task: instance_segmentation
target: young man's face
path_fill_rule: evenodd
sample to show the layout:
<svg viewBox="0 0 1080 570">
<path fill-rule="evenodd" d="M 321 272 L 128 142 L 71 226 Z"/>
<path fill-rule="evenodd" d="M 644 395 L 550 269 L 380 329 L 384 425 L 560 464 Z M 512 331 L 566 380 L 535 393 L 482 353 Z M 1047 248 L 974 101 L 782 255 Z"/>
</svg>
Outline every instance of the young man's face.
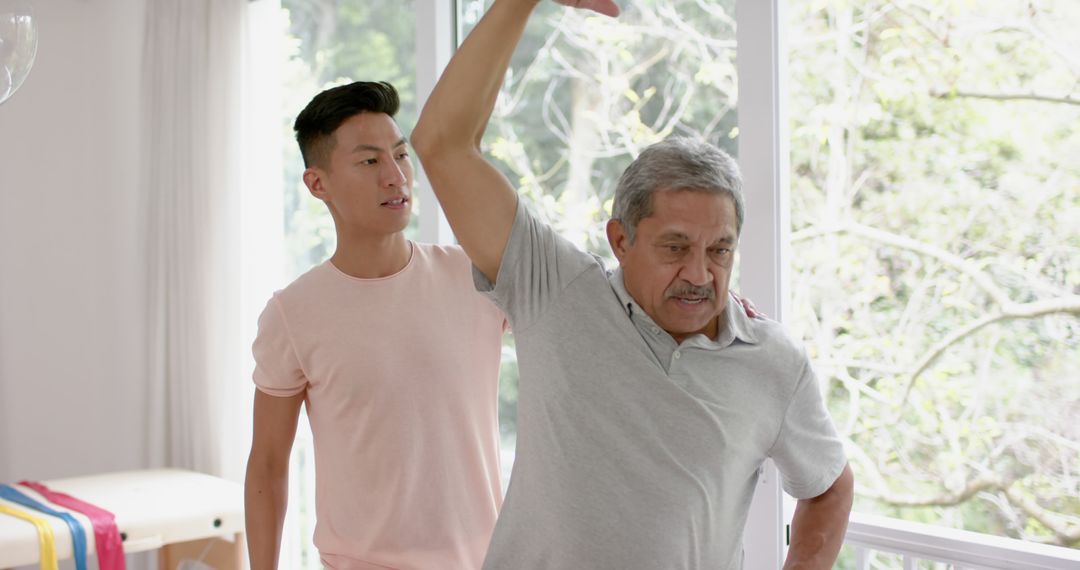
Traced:
<svg viewBox="0 0 1080 570">
<path fill-rule="evenodd" d="M 608 223 L 608 238 L 623 271 L 626 289 L 646 313 L 662 328 L 680 342 L 691 335 L 700 333 L 714 339 L 717 333 L 718 317 L 725 307 L 738 237 L 736 210 L 732 199 L 727 196 L 692 190 L 658 191 L 652 196 L 652 214 L 639 222 L 636 229 L 635 242 L 631 244 L 620 221 L 614 219 Z"/>
<path fill-rule="evenodd" d="M 350 235 L 386 235 L 402 231 L 408 224 L 411 211 L 413 173 L 406 141 L 395 121 L 387 114 L 363 112 L 346 120 L 333 134 L 333 147 L 324 164 L 310 167 L 304 172 L 304 180 L 314 196 L 326 203 L 338 225 Z"/>
</svg>

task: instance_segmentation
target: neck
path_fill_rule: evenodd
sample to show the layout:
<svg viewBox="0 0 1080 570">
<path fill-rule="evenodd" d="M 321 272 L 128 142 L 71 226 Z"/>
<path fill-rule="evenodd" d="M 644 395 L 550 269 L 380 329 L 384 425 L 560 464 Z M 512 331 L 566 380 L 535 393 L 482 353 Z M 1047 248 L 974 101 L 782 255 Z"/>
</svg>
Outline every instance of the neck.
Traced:
<svg viewBox="0 0 1080 570">
<path fill-rule="evenodd" d="M 337 246 L 331 260 L 335 267 L 350 276 L 369 279 L 386 277 L 401 271 L 408 263 L 412 254 L 411 245 L 401 232 L 385 235 L 347 235 L 339 230 Z"/>
</svg>

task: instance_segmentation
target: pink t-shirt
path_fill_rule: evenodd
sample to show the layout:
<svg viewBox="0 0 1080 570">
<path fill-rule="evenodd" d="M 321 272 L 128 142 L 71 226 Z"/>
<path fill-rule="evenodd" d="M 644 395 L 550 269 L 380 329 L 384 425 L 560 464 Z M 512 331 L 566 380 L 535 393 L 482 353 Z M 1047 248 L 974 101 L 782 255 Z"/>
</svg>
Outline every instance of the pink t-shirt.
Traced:
<svg viewBox="0 0 1080 570">
<path fill-rule="evenodd" d="M 313 540 L 327 566 L 334 569 L 480 569 L 502 500 L 499 473 L 497 388 L 504 315 L 473 287 L 470 262 L 460 247 L 413 244 L 411 260 L 400 272 L 382 279 L 361 279 L 347 276 L 328 261 L 310 270 L 272 297 L 262 314 L 253 350 L 256 362 L 254 381 L 260 390 L 274 396 L 291 396 L 305 389 L 315 448 L 317 522 Z"/>
</svg>

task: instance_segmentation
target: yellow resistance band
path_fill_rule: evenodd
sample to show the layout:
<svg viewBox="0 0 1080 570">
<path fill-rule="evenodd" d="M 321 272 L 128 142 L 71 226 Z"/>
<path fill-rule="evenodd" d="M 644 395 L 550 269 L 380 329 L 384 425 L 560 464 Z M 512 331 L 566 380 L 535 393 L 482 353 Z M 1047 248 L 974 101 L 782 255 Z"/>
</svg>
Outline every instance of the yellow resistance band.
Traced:
<svg viewBox="0 0 1080 570">
<path fill-rule="evenodd" d="M 51 525 L 45 519 L 31 515 L 23 511 L 10 507 L 4 503 L 0 503 L 0 513 L 8 514 L 32 523 L 37 529 L 39 542 L 40 560 L 40 570 L 58 570 L 58 566 L 56 554 L 54 535 Z"/>
</svg>

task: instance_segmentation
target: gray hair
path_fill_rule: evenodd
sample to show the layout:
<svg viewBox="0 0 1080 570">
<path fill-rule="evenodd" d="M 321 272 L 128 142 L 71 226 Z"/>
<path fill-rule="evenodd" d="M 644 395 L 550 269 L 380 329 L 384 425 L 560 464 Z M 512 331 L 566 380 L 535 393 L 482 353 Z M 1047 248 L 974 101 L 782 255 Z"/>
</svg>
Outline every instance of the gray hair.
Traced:
<svg viewBox="0 0 1080 570">
<path fill-rule="evenodd" d="M 737 221 L 737 232 L 741 232 L 744 215 L 741 174 L 734 159 L 724 151 L 705 141 L 683 137 L 673 137 L 649 146 L 628 166 L 621 176 L 616 187 L 612 210 L 612 218 L 621 221 L 630 243 L 634 243 L 636 227 L 641 220 L 652 214 L 652 197 L 655 192 L 673 190 L 692 190 L 728 196 L 734 201 Z"/>
</svg>

